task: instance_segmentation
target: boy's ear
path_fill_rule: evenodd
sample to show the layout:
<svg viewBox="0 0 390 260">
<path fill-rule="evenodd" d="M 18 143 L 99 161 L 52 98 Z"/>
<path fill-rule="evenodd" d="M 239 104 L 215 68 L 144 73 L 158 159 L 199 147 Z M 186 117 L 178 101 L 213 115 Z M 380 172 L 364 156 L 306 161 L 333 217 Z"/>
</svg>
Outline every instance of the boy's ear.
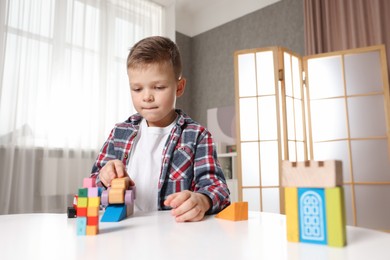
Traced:
<svg viewBox="0 0 390 260">
<path fill-rule="evenodd" d="M 181 97 L 179 96 L 183 95 L 185 89 L 186 83 L 186 79 L 182 77 L 178 82 L 177 84 L 176 97 Z"/>
</svg>

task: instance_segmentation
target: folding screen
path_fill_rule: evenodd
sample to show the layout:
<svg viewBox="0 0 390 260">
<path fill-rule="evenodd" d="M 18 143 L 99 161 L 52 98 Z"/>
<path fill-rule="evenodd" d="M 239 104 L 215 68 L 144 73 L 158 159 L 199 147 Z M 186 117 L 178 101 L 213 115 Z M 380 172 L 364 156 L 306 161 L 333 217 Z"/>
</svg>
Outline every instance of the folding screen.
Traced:
<svg viewBox="0 0 390 260">
<path fill-rule="evenodd" d="M 279 170 L 282 159 L 292 161 L 338 159 L 343 161 L 344 187 L 346 192 L 347 224 L 390 230 L 390 206 L 386 198 L 390 198 L 389 114 L 389 91 L 386 60 L 384 46 L 371 47 L 317 55 L 302 58 L 298 55 L 284 48 L 274 47 L 239 51 L 235 53 L 236 109 L 238 122 L 237 137 L 239 189 L 239 198 L 249 202 L 249 209 L 271 212 L 283 213 L 283 191 L 279 184 Z"/>
</svg>

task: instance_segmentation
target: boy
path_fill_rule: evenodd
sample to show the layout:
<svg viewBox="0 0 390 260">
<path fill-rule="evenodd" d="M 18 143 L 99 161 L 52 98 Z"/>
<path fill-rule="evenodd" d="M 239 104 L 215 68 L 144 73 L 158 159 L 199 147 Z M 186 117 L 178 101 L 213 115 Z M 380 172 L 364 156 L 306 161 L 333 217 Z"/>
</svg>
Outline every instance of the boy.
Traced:
<svg viewBox="0 0 390 260">
<path fill-rule="evenodd" d="M 213 214 L 217 213 L 230 204 L 229 191 L 222 171 L 217 159 L 217 155 L 211 134 L 202 126 L 197 123 L 179 109 L 175 109 L 176 98 L 181 96 L 184 92 L 186 81 L 182 76 L 182 68 L 180 54 L 178 48 L 170 39 L 158 36 L 145 38 L 134 45 L 127 58 L 127 65 L 132 101 L 137 113 L 124 122 L 116 125 L 103 146 L 93 167 L 91 176 L 96 178 L 97 185 L 108 188 L 113 178 L 131 176 L 131 184 L 137 186 L 137 192 L 136 209 L 146 211 L 172 209 L 172 214 L 178 222 L 202 220 L 205 214 Z"/>
</svg>

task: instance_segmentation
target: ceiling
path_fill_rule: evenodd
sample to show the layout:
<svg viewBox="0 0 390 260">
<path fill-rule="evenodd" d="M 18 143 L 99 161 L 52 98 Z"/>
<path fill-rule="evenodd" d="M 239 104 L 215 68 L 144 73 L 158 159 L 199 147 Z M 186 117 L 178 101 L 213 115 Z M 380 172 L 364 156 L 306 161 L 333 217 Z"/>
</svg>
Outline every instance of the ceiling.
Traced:
<svg viewBox="0 0 390 260">
<path fill-rule="evenodd" d="M 277 2 L 282 0 L 151 0 L 165 6 L 171 6 L 175 3 L 175 18 L 176 30 L 188 36 L 192 37 L 207 31 L 243 16 Z"/>
</svg>

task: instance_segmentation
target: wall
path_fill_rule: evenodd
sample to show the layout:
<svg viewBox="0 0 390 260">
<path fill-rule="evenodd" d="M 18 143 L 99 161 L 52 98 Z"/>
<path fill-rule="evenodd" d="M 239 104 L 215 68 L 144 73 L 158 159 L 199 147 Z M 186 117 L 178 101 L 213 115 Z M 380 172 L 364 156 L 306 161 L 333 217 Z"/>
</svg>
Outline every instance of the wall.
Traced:
<svg viewBox="0 0 390 260">
<path fill-rule="evenodd" d="M 283 46 L 299 54 L 304 55 L 304 31 L 303 8 L 303 0 L 284 0 L 274 4 L 191 38 L 177 32 L 176 41 L 182 53 L 185 70 L 183 74 L 188 80 L 186 92 L 183 97 L 178 99 L 177 106 L 185 110 L 194 119 L 205 126 L 207 122 L 207 109 L 217 107 L 230 106 L 234 105 L 234 52 L 238 50 L 274 46 Z"/>
<path fill-rule="evenodd" d="M 183 75 L 187 81 L 185 90 L 184 95 L 177 100 L 177 107 L 183 109 L 187 113 L 192 116 L 194 108 L 193 109 L 192 94 L 194 91 L 192 85 L 192 79 L 194 76 L 192 70 L 193 70 L 192 55 L 192 38 L 186 36 L 186 35 L 176 32 L 176 42 L 180 50 L 183 66 Z"/>
</svg>

